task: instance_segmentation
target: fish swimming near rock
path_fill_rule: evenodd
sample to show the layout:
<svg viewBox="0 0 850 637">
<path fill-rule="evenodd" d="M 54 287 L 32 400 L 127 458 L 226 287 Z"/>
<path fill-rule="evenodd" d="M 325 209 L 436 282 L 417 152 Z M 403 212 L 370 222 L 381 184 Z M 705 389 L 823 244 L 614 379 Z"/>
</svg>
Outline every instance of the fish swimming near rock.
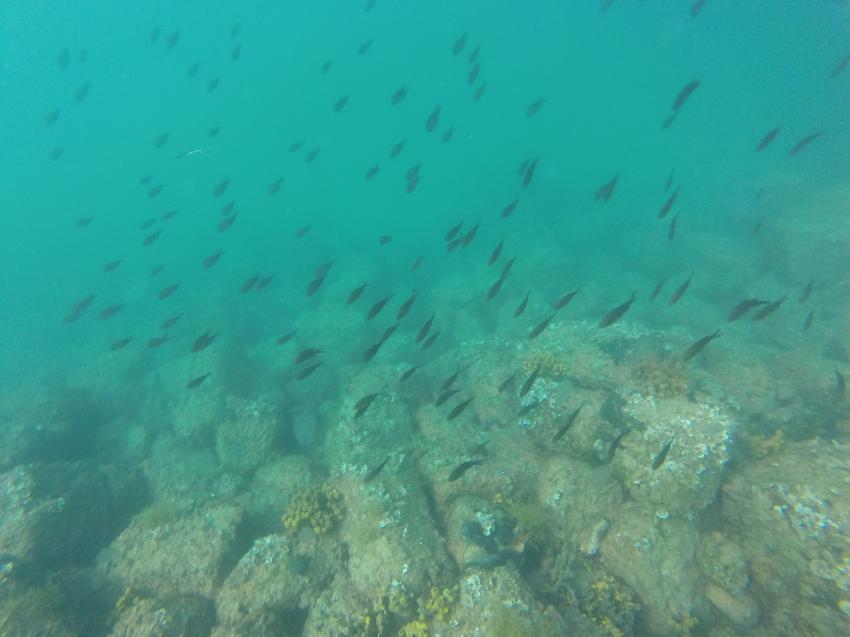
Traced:
<svg viewBox="0 0 850 637">
<path fill-rule="evenodd" d="M 538 364 L 524 382 L 519 391 L 519 396 L 522 397 L 526 395 L 530 390 L 537 379 L 539 375 L 542 368 L 542 364 Z"/>
<path fill-rule="evenodd" d="M 210 375 L 209 371 L 207 373 L 194 377 L 189 380 L 186 385 L 187 389 L 193 389 L 199 387 Z"/>
<path fill-rule="evenodd" d="M 394 295 L 392 293 L 374 303 L 370 309 L 367 314 L 366 320 L 372 320 L 379 314 Z"/>
<path fill-rule="evenodd" d="M 430 330 L 436 315 L 435 312 L 422 326 L 417 334 L 415 338 L 415 342 L 418 343 L 422 342 L 426 337 Z"/>
<path fill-rule="evenodd" d="M 500 276 L 496 281 L 488 290 L 486 296 L 486 300 L 492 300 L 499 292 L 505 280 L 505 276 Z"/>
<path fill-rule="evenodd" d="M 508 377 L 504 380 L 500 384 L 497 390 L 498 393 L 503 393 L 513 384 L 515 379 L 519 372 L 515 371 Z"/>
<path fill-rule="evenodd" d="M 730 322 L 734 321 L 741 317 L 755 307 L 769 303 L 770 302 L 760 299 L 753 298 L 744 300 L 739 303 L 731 310 L 727 316 L 727 321 Z"/>
<path fill-rule="evenodd" d="M 414 366 L 405 371 L 400 377 L 399 380 L 401 383 L 405 382 L 419 369 L 420 365 L 414 365 Z"/>
<path fill-rule="evenodd" d="M 133 338 L 131 337 L 125 337 L 112 342 L 110 346 L 110 351 L 118 351 L 123 349 L 132 342 Z"/>
<path fill-rule="evenodd" d="M 526 294 L 522 301 L 515 310 L 513 316 L 517 318 L 522 315 L 527 307 L 530 295 L 530 289 Z"/>
<path fill-rule="evenodd" d="M 462 463 L 452 470 L 448 477 L 448 482 L 452 482 L 457 480 L 463 476 L 468 470 L 475 466 L 483 465 L 483 460 L 479 459 L 475 459 L 473 460 L 468 460 Z"/>
<path fill-rule="evenodd" d="M 614 324 L 622 318 L 622 316 L 626 314 L 637 297 L 637 293 L 635 290 L 628 300 L 614 308 L 604 315 L 597 325 L 601 328 L 604 328 Z"/>
<path fill-rule="evenodd" d="M 587 402 L 582 402 L 575 410 L 568 415 L 565 422 L 554 435 L 552 441 L 555 442 L 559 441 L 567 432 L 572 426 L 586 403 Z"/>
<path fill-rule="evenodd" d="M 556 312 L 555 311 L 533 328 L 529 334 L 529 340 L 532 340 L 536 338 L 545 331 L 548 326 L 552 320 L 556 316 Z"/>
<path fill-rule="evenodd" d="M 422 344 L 421 349 L 424 351 L 430 349 L 433 345 L 439 336 L 440 332 L 438 331 L 429 336 Z"/>
<path fill-rule="evenodd" d="M 658 454 L 655 456 L 651 465 L 653 471 L 661 467 L 664 463 L 667 457 L 674 440 L 675 436 L 665 442 Z"/>
<path fill-rule="evenodd" d="M 295 364 L 298 365 L 308 360 L 324 353 L 324 350 L 320 348 L 314 348 L 310 347 L 302 350 L 295 356 L 294 361 Z"/>
<path fill-rule="evenodd" d="M 191 346 L 191 351 L 194 353 L 200 352 L 208 347 L 214 342 L 218 335 L 214 333 L 207 331 L 196 339 Z"/>
<path fill-rule="evenodd" d="M 687 348 L 682 357 L 683 362 L 687 362 L 693 358 L 709 343 L 717 338 L 721 337 L 722 333 L 718 330 L 711 334 L 701 338 Z"/>
<path fill-rule="evenodd" d="M 579 287 L 574 290 L 564 295 L 557 300 L 553 305 L 555 310 L 559 310 L 569 304 L 573 299 L 580 291 L 582 287 Z"/>
<path fill-rule="evenodd" d="M 654 301 L 658 297 L 664 286 L 667 280 L 667 277 L 665 277 L 659 281 L 653 290 L 649 298 L 650 301 Z"/>
<path fill-rule="evenodd" d="M 463 413 L 467 408 L 471 404 L 475 397 L 472 396 L 454 407 L 447 416 L 447 421 L 452 421 Z"/>
<path fill-rule="evenodd" d="M 803 331 L 807 331 L 811 326 L 813 322 L 815 312 L 812 309 L 807 315 L 803 323 Z"/>
<path fill-rule="evenodd" d="M 316 371 L 321 367 L 323 363 L 321 361 L 306 367 L 301 370 L 296 376 L 296 381 L 301 381 L 305 380 L 311 376 Z"/>
<path fill-rule="evenodd" d="M 377 393 L 370 393 L 358 400 L 354 406 L 355 413 L 354 418 L 356 420 L 363 416 L 377 397 L 381 394 Z"/>
<path fill-rule="evenodd" d="M 798 301 L 799 305 L 805 304 L 809 299 L 812 293 L 815 282 L 814 280 L 810 280 L 801 292 Z"/>
<path fill-rule="evenodd" d="M 398 309 L 396 315 L 397 320 L 401 320 L 403 318 L 409 313 L 416 299 L 416 291 L 414 290 L 411 295 Z"/>
<path fill-rule="evenodd" d="M 461 392 L 463 390 L 459 388 L 453 389 L 447 389 L 442 392 L 435 401 L 435 405 L 439 407 L 446 403 L 451 397 Z"/>
<path fill-rule="evenodd" d="M 384 468 L 390 459 L 389 454 L 383 461 L 374 467 L 365 475 L 364 480 L 367 483 L 375 480 Z"/>
<path fill-rule="evenodd" d="M 295 336 L 297 332 L 295 331 L 291 331 L 281 336 L 276 340 L 276 344 L 280 346 L 285 344 L 291 340 Z"/>
<path fill-rule="evenodd" d="M 693 271 L 689 276 L 674 292 L 671 296 L 669 300 L 669 305 L 673 305 L 677 303 L 682 297 L 688 289 L 692 279 Z"/>
<path fill-rule="evenodd" d="M 500 255 L 503 248 L 504 241 L 503 237 L 493 250 L 490 255 L 488 259 L 488 267 L 491 267 L 498 259 Z"/>
<path fill-rule="evenodd" d="M 784 303 L 788 296 L 784 294 L 781 298 L 765 306 L 754 315 L 752 321 L 760 321 L 765 319 L 774 313 Z"/>
<path fill-rule="evenodd" d="M 671 195 L 664 203 L 659 210 L 657 217 L 658 219 L 662 219 L 669 213 L 673 206 L 678 196 L 679 192 L 678 186 L 677 188 Z"/>
</svg>

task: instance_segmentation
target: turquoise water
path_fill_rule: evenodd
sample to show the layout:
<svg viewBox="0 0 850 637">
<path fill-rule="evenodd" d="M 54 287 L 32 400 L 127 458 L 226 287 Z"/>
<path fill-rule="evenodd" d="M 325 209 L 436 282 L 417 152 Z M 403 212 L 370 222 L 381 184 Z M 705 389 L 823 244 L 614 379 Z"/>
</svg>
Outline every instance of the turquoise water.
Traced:
<svg viewBox="0 0 850 637">
<path fill-rule="evenodd" d="M 689 2 L 616 0 L 603 11 L 599 2 L 378 2 L 250 3 L 32 2 L 0 5 L 0 198 L 3 218 L 0 428 L 6 429 L 2 469 L 82 472 L 114 465 L 143 474 L 146 495 L 130 498 L 126 517 L 113 511 L 105 538 L 58 552 L 20 547 L 27 517 L 8 502 L 1 510 L 24 521 L 1 532 L 0 553 L 44 575 L 37 583 L 4 582 L 73 597 L 70 571 L 85 573 L 87 602 L 57 613 L 69 634 L 110 634 L 120 613 L 107 614 L 124 588 L 160 590 L 156 576 L 115 577 L 104 557 L 148 509 L 169 501 L 181 521 L 216 501 L 239 507 L 243 518 L 225 566 L 171 592 L 200 594 L 216 606 L 217 635 L 259 634 L 228 621 L 222 583 L 255 539 L 287 532 L 277 519 L 300 491 L 324 483 L 340 490 L 349 515 L 322 551 L 356 550 L 354 510 L 387 489 L 386 502 L 407 502 L 397 489 L 427 492 L 446 568 L 431 571 L 430 584 L 460 590 L 454 620 L 427 615 L 427 635 L 511 634 L 490 615 L 463 609 L 469 578 L 495 568 L 459 558 L 450 529 L 457 499 L 472 494 L 496 509 L 504 499 L 537 501 L 546 533 L 530 535 L 536 558 L 508 558 L 495 567 L 517 577 L 532 606 L 511 625 L 537 634 L 662 634 L 836 634 L 850 615 L 850 586 L 837 575 L 850 559 L 846 545 L 848 412 L 841 379 L 849 372 L 847 280 L 850 68 L 835 71 L 850 51 L 846 2 L 707 0 L 695 17 Z M 674 581 L 720 532 L 749 575 L 737 589 L 704 573 L 681 587 L 690 597 L 670 602 L 630 581 L 628 559 L 613 545 L 586 559 L 597 582 L 619 581 L 642 610 L 608 625 L 582 576 L 554 577 L 584 537 L 549 500 L 553 487 L 527 467 L 568 461 L 603 472 L 623 503 L 583 503 L 588 523 L 602 518 L 616 531 L 618 507 L 640 504 L 653 525 L 671 515 L 694 532 L 669 554 Z M 731 414 L 724 451 L 716 482 L 706 502 L 689 503 L 686 491 L 642 500 L 634 491 L 636 465 L 605 460 L 619 432 L 625 452 L 643 447 L 644 481 L 668 466 L 656 453 L 669 438 L 672 460 L 686 434 L 658 437 L 627 414 L 631 392 L 670 403 L 671 423 L 697 404 Z M 839 458 L 784 489 L 826 504 L 771 501 L 771 507 L 807 507 L 825 517 L 824 534 L 798 538 L 795 567 L 772 570 L 746 525 L 725 507 L 763 465 L 765 486 L 794 473 L 817 443 Z M 228 464 L 224 426 L 245 416 L 234 402 L 268 405 L 275 423 L 260 460 L 238 470 Z M 552 419 L 512 417 L 524 397 L 494 391 L 513 370 L 524 381 L 543 351 L 566 368 L 546 379 Z M 297 613 L 284 604 L 273 612 L 282 634 L 371 634 L 361 626 L 336 633 L 316 619 L 321 591 L 338 590 L 329 577 L 302 594 Z M 262 470 L 299 457 L 310 466 L 310 481 L 283 489 L 274 504 L 258 504 Z M 582 400 L 598 422 L 582 451 L 550 445 L 551 433 Z M 442 382 L 461 366 L 462 390 L 439 413 L 474 395 L 469 411 L 435 429 L 430 410 Z M 743 299 L 775 300 L 789 298 L 763 321 L 726 321 L 727 313 Z M 487 459 L 446 492 L 446 473 L 468 458 L 461 452 L 489 440 Z M 21 635 L 47 613 L 12 601 L 19 588 L 4 593 Z M 305 347 L 323 348 L 322 367 L 302 382 L 292 358 Z M 362 360 L 415 290 L 417 302 L 373 360 Z M 581 289 L 538 340 L 527 336 L 564 293 Z M 352 607 L 376 613 L 389 581 L 361 589 Z M 444 235 L 462 220 L 461 234 L 480 224 L 470 246 L 447 251 Z M 616 324 L 602 331 L 596 323 L 636 291 L 638 300 Z M 661 127 L 681 89 L 692 80 L 700 81 L 667 131 Z M 439 338 L 424 351 L 412 339 L 432 313 Z M 351 421 L 352 405 L 369 392 L 380 393 L 367 418 Z M 680 359 L 688 346 L 719 329 L 724 334 L 684 364 Z M 192 475 L 197 460 L 208 486 L 232 480 L 215 498 L 176 467 Z M 516 263 L 495 300 L 484 299 L 507 258 Z M 384 634 L 399 634 L 416 613 L 393 611 Z M 796 591 L 797 565 L 811 577 L 813 561 L 830 572 Z M 304 294 L 318 265 L 334 262 L 316 295 Z M 254 274 L 274 277 L 263 290 L 239 291 Z M 527 188 L 517 169 L 529 158 L 540 158 Z M 377 479 L 361 486 L 363 476 L 386 456 L 391 458 Z M 206 331 L 217 335 L 208 349 L 192 353 L 192 343 Z M 375 321 L 363 320 L 373 303 L 394 295 Z M 617 184 L 607 204 L 593 196 L 616 175 Z M 401 581 L 412 598 L 427 597 L 427 585 Z M 692 272 L 691 286 L 674 306 L 668 298 Z M 88 294 L 94 301 L 72 322 L 64 320 Z M 217 229 L 230 202 L 237 217 L 226 231 Z M 662 221 L 657 211 L 677 188 L 676 204 Z M 781 131 L 762 153 L 755 145 L 777 125 Z M 507 507 L 513 533 L 522 537 L 522 517 Z M 187 436 L 184 425 L 200 412 L 205 425 Z M 406 173 L 421 164 L 414 191 L 406 192 Z M 345 298 L 364 281 L 366 293 L 349 307 Z M 821 132 L 807 147 L 790 156 L 797 141 Z M 495 266 L 486 261 L 501 239 L 505 246 Z M 396 377 L 415 364 L 421 369 L 402 385 Z M 439 122 L 431 133 L 425 121 L 439 104 Z M 512 314 L 528 290 L 528 309 L 517 319 Z M 236 455 L 253 453 L 252 442 L 239 441 Z M 468 82 L 474 49 L 481 72 Z M 203 260 L 220 249 L 221 259 L 205 270 Z M 653 303 L 650 292 L 664 278 L 667 285 Z M 515 199 L 518 206 L 506 220 L 499 213 Z M 398 105 L 390 97 L 402 86 L 409 90 Z M 147 341 L 165 334 L 170 339 L 155 349 Z M 343 559 L 328 572 L 352 570 Z M 798 300 L 811 280 L 812 298 Z"/>
</svg>

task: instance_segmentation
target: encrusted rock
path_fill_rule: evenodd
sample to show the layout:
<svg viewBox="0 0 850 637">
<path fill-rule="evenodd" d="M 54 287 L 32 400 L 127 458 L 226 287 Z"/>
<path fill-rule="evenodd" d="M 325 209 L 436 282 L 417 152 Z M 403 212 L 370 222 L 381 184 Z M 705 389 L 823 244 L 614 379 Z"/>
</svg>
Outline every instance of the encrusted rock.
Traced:
<svg viewBox="0 0 850 637">
<path fill-rule="evenodd" d="M 720 612 L 731 622 L 737 626 L 744 628 L 753 627 L 759 620 L 759 610 L 755 600 L 745 593 L 734 594 L 711 582 L 705 586 L 705 595 Z"/>
</svg>

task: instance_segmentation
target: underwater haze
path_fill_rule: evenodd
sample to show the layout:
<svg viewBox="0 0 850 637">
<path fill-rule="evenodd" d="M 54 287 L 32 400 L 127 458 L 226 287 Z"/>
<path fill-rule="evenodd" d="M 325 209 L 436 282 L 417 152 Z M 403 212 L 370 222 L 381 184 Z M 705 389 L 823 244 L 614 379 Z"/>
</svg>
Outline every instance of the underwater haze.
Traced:
<svg viewBox="0 0 850 637">
<path fill-rule="evenodd" d="M 0 634 L 13 636 L 311 637 L 454 636 L 706 637 L 850 634 L 850 202 L 850 4 L 835 0 L 651 0 L 204 2 L 30 1 L 0 3 L 0 161 L 3 243 L 0 260 Z"/>
</svg>

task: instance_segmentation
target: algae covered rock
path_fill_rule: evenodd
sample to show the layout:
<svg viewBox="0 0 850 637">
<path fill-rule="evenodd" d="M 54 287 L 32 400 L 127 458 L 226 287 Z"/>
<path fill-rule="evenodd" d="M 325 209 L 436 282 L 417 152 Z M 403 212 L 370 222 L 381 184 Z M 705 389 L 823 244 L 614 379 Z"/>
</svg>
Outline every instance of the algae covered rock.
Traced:
<svg viewBox="0 0 850 637">
<path fill-rule="evenodd" d="M 212 504 L 195 511 L 178 515 L 157 525 L 153 525 L 139 516 L 98 556 L 98 574 L 102 582 L 116 590 L 123 590 L 128 587 L 141 590 L 153 589 L 160 595 L 196 594 L 211 597 L 238 556 L 240 545 L 239 531 L 243 520 L 243 510 L 231 504 Z"/>
<path fill-rule="evenodd" d="M 250 473 L 268 459 L 278 436 L 278 423 L 276 411 L 271 405 L 257 401 L 240 401 L 233 403 L 233 414 L 219 425 L 216 431 L 215 444 L 216 453 L 223 466 L 238 473 Z"/>
<path fill-rule="evenodd" d="M 73 637 L 78 634 L 68 626 L 62 615 L 63 608 L 66 602 L 61 591 L 53 586 L 31 586 L 0 574 L 0 634 L 17 637 Z"/>
<path fill-rule="evenodd" d="M 155 599 L 137 597 L 129 592 L 119 600 L 118 618 L 108 637 L 208 637 L 215 622 L 215 612 L 211 600 L 198 596 L 179 596 L 160 601 Z"/>
<path fill-rule="evenodd" d="M 0 553 L 10 553 L 21 559 L 48 562 L 52 565 L 69 561 L 79 561 L 92 557 L 101 546 L 108 541 L 133 505 L 132 494 L 140 495 L 139 475 L 134 471 L 113 472 L 114 475 L 86 463 L 54 463 L 49 464 L 21 465 L 0 476 Z"/>
<path fill-rule="evenodd" d="M 651 505 L 660 516 L 667 514 L 692 517 L 714 500 L 723 478 L 735 427 L 735 421 L 723 407 L 705 402 L 692 402 L 683 397 L 660 399 L 633 394 L 625 402 L 622 412 L 632 432 L 625 436 L 612 460 L 612 468 L 632 497 L 637 501 Z"/>
</svg>

